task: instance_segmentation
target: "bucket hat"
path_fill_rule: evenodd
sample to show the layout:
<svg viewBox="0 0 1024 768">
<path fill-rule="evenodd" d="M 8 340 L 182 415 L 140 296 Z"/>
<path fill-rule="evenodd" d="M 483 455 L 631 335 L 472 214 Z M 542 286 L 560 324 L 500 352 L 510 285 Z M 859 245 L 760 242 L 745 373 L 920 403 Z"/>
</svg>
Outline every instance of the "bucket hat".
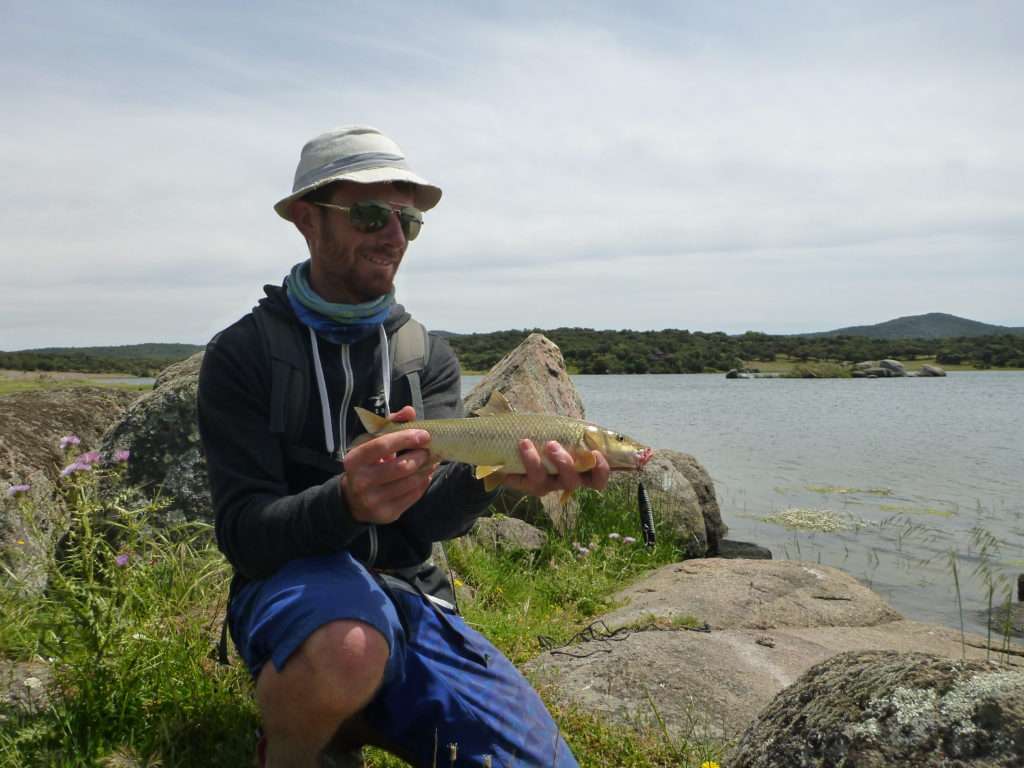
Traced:
<svg viewBox="0 0 1024 768">
<path fill-rule="evenodd" d="M 403 152 L 397 144 L 374 127 L 355 125 L 336 128 L 312 139 L 303 147 L 295 174 L 292 193 L 275 204 L 274 209 L 284 219 L 291 221 L 291 203 L 306 194 L 331 182 L 345 180 L 365 184 L 393 181 L 406 181 L 415 185 L 415 206 L 424 211 L 434 207 L 442 195 L 441 188 L 431 184 L 410 169 Z"/>
</svg>

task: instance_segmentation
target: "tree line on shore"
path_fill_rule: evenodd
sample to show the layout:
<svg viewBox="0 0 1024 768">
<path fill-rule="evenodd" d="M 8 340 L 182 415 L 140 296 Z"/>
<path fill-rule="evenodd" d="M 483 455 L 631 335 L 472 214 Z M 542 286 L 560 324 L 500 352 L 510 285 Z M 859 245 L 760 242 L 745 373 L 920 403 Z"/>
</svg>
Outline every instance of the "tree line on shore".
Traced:
<svg viewBox="0 0 1024 768">
<path fill-rule="evenodd" d="M 852 362 L 889 358 L 910 361 L 920 358 L 935 358 L 939 364 L 973 366 L 980 369 L 1005 367 L 1024 368 L 1024 336 L 1012 335 L 934 339 L 875 339 L 859 336 L 812 337 L 773 335 L 754 332 L 733 336 L 720 332 L 691 332 L 687 330 L 635 331 L 600 331 L 583 328 L 559 328 L 539 331 L 558 345 L 571 371 L 584 374 L 627 373 L 683 373 L 722 372 L 742 367 L 751 361 L 773 361 L 781 357 L 800 362 Z M 483 371 L 490 368 L 534 331 L 522 330 L 448 336 L 465 370 Z"/>
<path fill-rule="evenodd" d="M 571 372 L 587 374 L 723 372 L 745 366 L 752 361 L 773 361 L 781 357 L 798 362 L 852 362 L 889 358 L 910 361 L 920 358 L 933 358 L 941 365 L 966 365 L 978 368 L 1024 368 L 1024 335 L 1005 335 L 935 339 L 874 339 L 862 336 L 813 337 L 772 335 L 754 332 L 731 336 L 721 332 L 601 330 L 582 328 L 561 328 L 550 330 L 513 330 L 474 334 L 445 334 L 458 355 L 464 370 L 485 372 L 533 332 L 541 332 L 559 346 Z M 113 348 L 71 348 L 0 352 L 0 368 L 29 371 L 121 372 L 146 377 L 202 348 L 194 345 L 137 345 L 141 349 Z"/>
</svg>

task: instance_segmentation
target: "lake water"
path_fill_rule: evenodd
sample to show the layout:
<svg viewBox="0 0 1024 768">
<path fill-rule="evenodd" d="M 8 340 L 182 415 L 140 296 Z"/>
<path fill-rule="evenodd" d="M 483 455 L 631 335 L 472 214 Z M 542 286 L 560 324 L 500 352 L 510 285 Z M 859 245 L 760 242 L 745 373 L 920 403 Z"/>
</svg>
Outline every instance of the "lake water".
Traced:
<svg viewBox="0 0 1024 768">
<path fill-rule="evenodd" d="M 756 542 L 770 549 L 776 559 L 803 559 L 840 567 L 882 594 L 907 617 L 960 627 L 951 556 L 956 558 L 966 628 L 984 632 L 981 612 L 988 604 L 988 584 L 996 585 L 995 603 L 1003 602 L 1024 569 L 1024 372 L 960 372 L 941 378 L 799 380 L 795 379 L 728 380 L 719 375 L 573 376 L 585 405 L 588 419 L 626 433 L 657 448 L 674 449 L 695 455 L 713 477 L 729 538 Z M 793 508 L 835 512 L 847 529 L 832 533 L 795 531 L 764 519 Z M 468 393 L 480 377 L 464 377 L 464 393 Z"/>
</svg>

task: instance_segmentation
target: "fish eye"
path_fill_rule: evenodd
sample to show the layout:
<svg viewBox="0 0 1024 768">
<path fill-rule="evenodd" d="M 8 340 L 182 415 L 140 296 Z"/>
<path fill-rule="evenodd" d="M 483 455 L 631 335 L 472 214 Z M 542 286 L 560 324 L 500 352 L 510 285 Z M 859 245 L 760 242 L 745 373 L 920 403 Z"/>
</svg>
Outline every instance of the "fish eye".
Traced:
<svg viewBox="0 0 1024 768">
<path fill-rule="evenodd" d="M 626 441 L 625 440 L 625 436 L 621 434 L 615 434 L 615 439 L 620 442 Z"/>
</svg>

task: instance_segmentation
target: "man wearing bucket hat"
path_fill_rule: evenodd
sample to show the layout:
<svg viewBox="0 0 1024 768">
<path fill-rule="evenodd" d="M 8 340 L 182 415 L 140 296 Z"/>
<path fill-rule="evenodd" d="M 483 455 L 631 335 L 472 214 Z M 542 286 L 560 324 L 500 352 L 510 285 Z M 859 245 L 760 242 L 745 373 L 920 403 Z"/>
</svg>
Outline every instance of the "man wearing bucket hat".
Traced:
<svg viewBox="0 0 1024 768">
<path fill-rule="evenodd" d="M 324 753 L 358 766 L 360 745 L 377 744 L 419 767 L 449 761 L 449 745 L 456 745 L 459 765 L 576 766 L 576 762 L 536 693 L 506 658 L 459 617 L 448 581 L 429 559 L 432 543 L 462 535 L 493 500 L 465 464 L 431 464 L 424 430 L 407 430 L 352 444 L 363 430 L 352 409 L 359 405 L 395 420 L 462 416 L 459 363 L 444 339 L 426 334 L 395 299 L 394 279 L 409 244 L 424 226 L 423 213 L 438 204 L 442 191 L 412 171 L 398 145 L 374 128 L 348 125 L 312 139 L 302 150 L 291 193 L 274 206 L 278 214 L 295 225 L 306 241 L 311 258 L 294 266 L 282 286 L 267 286 L 257 308 L 210 341 L 200 374 L 199 415 L 216 518 L 217 542 L 235 569 L 227 616 L 232 638 L 253 676 L 265 731 L 260 758 L 272 766 L 318 766 Z M 589 473 L 576 473 L 571 456 L 554 442 L 538 449 L 527 441 L 521 446 L 526 475 L 509 477 L 505 484 L 533 496 L 586 485 L 603 489 L 609 473 L 603 456 Z M 541 455 L 559 467 L 555 477 L 544 472 Z"/>
</svg>

